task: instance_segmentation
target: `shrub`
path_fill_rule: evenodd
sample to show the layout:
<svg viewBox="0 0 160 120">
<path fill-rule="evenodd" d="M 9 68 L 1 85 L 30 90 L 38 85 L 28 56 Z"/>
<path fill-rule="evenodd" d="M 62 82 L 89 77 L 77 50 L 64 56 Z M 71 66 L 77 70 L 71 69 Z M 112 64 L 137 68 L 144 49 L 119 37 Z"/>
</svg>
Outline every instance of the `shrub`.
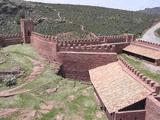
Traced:
<svg viewBox="0 0 160 120">
<path fill-rule="evenodd" d="M 12 77 L 6 80 L 6 84 L 4 84 L 8 87 L 15 86 L 17 83 L 16 77 Z"/>
</svg>

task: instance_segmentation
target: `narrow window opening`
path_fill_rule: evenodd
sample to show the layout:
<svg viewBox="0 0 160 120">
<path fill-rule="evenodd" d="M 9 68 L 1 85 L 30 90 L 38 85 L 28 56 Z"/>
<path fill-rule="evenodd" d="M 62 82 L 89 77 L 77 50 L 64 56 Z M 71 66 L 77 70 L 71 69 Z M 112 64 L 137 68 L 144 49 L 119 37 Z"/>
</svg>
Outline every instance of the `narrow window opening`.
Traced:
<svg viewBox="0 0 160 120">
<path fill-rule="evenodd" d="M 28 36 L 31 36 L 31 34 L 29 30 L 28 32 Z"/>
</svg>

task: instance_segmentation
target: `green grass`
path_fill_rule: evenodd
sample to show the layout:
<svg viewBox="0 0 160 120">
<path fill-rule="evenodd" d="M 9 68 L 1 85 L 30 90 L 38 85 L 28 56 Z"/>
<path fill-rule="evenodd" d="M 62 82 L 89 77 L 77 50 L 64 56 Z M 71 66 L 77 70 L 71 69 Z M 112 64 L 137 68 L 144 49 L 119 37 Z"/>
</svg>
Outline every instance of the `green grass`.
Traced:
<svg viewBox="0 0 160 120">
<path fill-rule="evenodd" d="M 160 76 L 159 78 L 160 74 L 160 73 L 156 72 L 155 72 L 152 70 L 146 67 L 143 62 L 133 57 L 129 56 L 125 54 L 120 55 L 130 64 L 145 75 L 146 76 L 160 83 Z"/>
<path fill-rule="evenodd" d="M 23 45 L 15 45 L 6 47 L 1 49 L 0 51 L 0 55 L 2 55 L 1 58 L 2 56 L 5 60 L 6 61 L 2 64 L 0 64 L 0 70 L 6 70 L 8 69 L 17 67 L 22 69 L 24 72 L 24 74 L 18 78 L 17 77 L 18 85 L 22 84 L 22 80 L 28 75 L 32 72 L 32 70 L 33 66 L 31 61 L 30 58 L 34 59 L 38 59 L 39 57 L 37 53 L 35 52 L 34 51 L 32 47 L 29 45 L 25 44 Z M 7 89 L 3 83 L 1 84 L 0 85 L 0 90 L 8 89 L 8 87 Z"/>
<path fill-rule="evenodd" d="M 160 29 L 159 29 L 155 31 L 155 35 L 159 37 L 160 37 Z"/>
<path fill-rule="evenodd" d="M 53 120 L 54 117 L 55 119 L 56 114 L 64 112 L 63 111 L 63 109 L 61 108 L 57 108 L 55 109 L 54 109 L 48 113 L 47 114 L 43 114 L 45 115 L 39 120 Z"/>
<path fill-rule="evenodd" d="M 44 104 L 44 102 L 48 101 L 52 101 L 57 104 L 55 104 L 53 110 L 46 114 L 40 114 L 41 118 L 35 118 L 35 120 L 51 120 L 55 119 L 56 116 L 60 114 L 64 115 L 65 119 L 68 120 L 72 120 L 76 119 L 81 118 L 85 120 L 106 120 L 105 115 L 102 115 L 102 118 L 97 118 L 96 113 L 101 111 L 100 110 L 95 100 L 92 86 L 86 85 L 81 83 L 81 82 L 68 79 L 65 79 L 59 76 L 54 73 L 53 68 L 54 64 L 50 64 L 43 61 L 42 62 L 44 63 L 45 67 L 43 72 L 38 77 L 30 83 L 23 87 L 23 88 L 29 90 L 29 92 L 18 95 L 12 97 L 4 98 L 0 98 L 0 108 L 14 108 L 31 109 L 39 111 L 40 109 L 40 105 Z M 38 55 L 33 50 L 30 45 L 23 45 L 25 46 L 18 45 L 14 45 L 4 49 L 4 51 L 10 53 L 8 54 L 13 55 L 13 58 L 17 59 L 21 59 L 21 63 L 27 65 L 25 61 L 29 57 L 36 59 L 40 59 Z M 57 92 L 52 93 L 48 94 L 46 91 L 47 89 L 51 89 L 53 88 L 58 88 Z M 16 113 L 6 118 L 8 120 L 16 120 L 15 115 L 18 116 Z M 72 100 L 70 100 L 70 96 L 72 96 L 75 98 Z M 19 56 L 19 58 L 16 57 Z M 85 92 L 86 94 L 83 93 Z"/>
</svg>

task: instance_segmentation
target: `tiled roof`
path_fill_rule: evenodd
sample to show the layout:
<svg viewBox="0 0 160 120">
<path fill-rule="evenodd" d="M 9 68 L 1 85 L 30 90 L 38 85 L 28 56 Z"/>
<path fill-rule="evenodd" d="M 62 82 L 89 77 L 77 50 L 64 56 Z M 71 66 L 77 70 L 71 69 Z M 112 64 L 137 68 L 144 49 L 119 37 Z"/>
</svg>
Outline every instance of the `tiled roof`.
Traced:
<svg viewBox="0 0 160 120">
<path fill-rule="evenodd" d="M 122 66 L 117 62 L 116 62 L 100 67 L 98 67 L 89 71 L 90 75 L 90 78 L 93 85 L 100 97 L 102 101 L 110 114 L 124 108 L 135 103 L 144 99 L 151 93 L 150 91 L 137 81 L 124 71 L 123 72 Z"/>
<path fill-rule="evenodd" d="M 125 51 L 129 52 L 143 56 L 145 56 L 149 58 L 156 59 L 154 60 L 159 60 L 160 58 L 160 51 L 155 50 L 150 48 L 140 46 L 132 44 L 123 49 Z"/>
</svg>

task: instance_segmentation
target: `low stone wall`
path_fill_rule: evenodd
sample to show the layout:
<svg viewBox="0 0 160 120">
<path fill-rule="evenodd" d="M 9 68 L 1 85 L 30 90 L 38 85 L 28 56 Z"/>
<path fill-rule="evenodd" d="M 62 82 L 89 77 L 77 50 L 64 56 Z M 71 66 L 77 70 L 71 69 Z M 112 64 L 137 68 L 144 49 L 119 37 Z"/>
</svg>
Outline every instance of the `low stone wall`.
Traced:
<svg viewBox="0 0 160 120">
<path fill-rule="evenodd" d="M 114 120 L 145 120 L 145 116 L 146 112 L 145 110 L 133 110 L 135 111 L 131 111 L 119 112 L 116 113 L 115 116 Z"/>
<path fill-rule="evenodd" d="M 117 54 L 115 53 L 108 53 L 100 52 L 102 53 L 94 52 L 67 52 L 63 51 L 65 52 L 58 52 L 58 55 L 61 60 L 62 65 L 63 63 L 62 69 L 63 72 L 65 77 L 75 79 L 81 80 L 88 81 L 90 80 L 89 75 L 89 71 L 87 70 L 100 66 L 105 65 L 109 63 L 117 61 Z"/>
</svg>

